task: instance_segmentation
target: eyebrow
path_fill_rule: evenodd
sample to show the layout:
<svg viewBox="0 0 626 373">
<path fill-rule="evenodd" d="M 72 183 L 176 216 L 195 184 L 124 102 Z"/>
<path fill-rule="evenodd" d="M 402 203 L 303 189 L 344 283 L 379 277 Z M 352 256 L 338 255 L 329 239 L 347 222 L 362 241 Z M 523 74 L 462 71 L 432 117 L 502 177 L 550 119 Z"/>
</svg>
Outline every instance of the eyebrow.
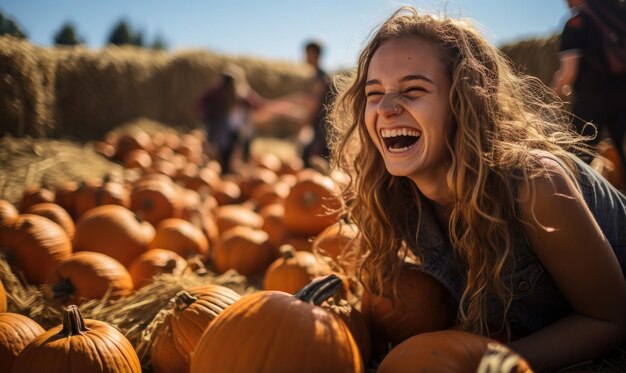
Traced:
<svg viewBox="0 0 626 373">
<path fill-rule="evenodd" d="M 423 80 L 432 84 L 434 84 L 434 82 L 430 79 L 422 75 L 418 74 L 413 74 L 415 75 L 410 75 L 404 76 L 401 80 L 400 78 L 400 82 L 404 82 L 414 80 Z M 366 86 L 371 85 L 377 84 L 381 84 L 381 82 L 377 79 L 373 79 L 366 82 Z"/>
</svg>

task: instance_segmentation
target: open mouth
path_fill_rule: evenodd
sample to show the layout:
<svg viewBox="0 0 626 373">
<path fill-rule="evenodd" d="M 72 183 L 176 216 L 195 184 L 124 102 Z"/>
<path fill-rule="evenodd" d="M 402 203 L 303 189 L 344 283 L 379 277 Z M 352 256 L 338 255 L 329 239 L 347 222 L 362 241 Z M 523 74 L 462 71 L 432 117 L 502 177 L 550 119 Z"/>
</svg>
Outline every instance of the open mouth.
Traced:
<svg viewBox="0 0 626 373">
<path fill-rule="evenodd" d="M 400 129 L 382 129 L 381 134 L 385 145 L 390 152 L 395 153 L 400 153 L 408 150 L 414 146 L 420 138 L 421 134 L 420 132 L 414 129 L 406 128 Z"/>
</svg>

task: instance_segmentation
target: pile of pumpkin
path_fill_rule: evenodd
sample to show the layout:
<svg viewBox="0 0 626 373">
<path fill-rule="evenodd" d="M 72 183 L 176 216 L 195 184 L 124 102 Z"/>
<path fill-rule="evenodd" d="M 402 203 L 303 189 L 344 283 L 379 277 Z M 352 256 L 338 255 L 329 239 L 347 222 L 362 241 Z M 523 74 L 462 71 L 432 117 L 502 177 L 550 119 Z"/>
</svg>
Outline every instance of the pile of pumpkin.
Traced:
<svg viewBox="0 0 626 373">
<path fill-rule="evenodd" d="M 527 371 L 524 361 L 493 340 L 451 329 L 454 313 L 446 301 L 446 290 L 436 281 L 408 263 L 401 274 L 398 299 L 370 296 L 354 279 L 345 254 L 358 236 L 356 227 L 338 216 L 339 201 L 336 196 L 340 179 L 303 166 L 300 159 L 286 161 L 268 154 L 223 176 L 218 163 L 205 159 L 202 137 L 197 134 L 153 133 L 138 132 L 121 134 L 111 133 L 95 146 L 104 155 L 135 171 L 133 178 L 110 175 L 102 179 L 63 183 L 52 188 L 27 188 L 17 206 L 0 199 L 0 249 L 13 270 L 26 283 L 40 288 L 52 307 L 58 307 L 62 322 L 46 331 L 31 317 L 11 311 L 11 289 L 0 289 L 0 371 L 33 372 L 47 371 L 138 372 L 142 369 L 156 372 L 249 371 L 325 371 L 358 372 L 374 367 L 383 372 L 433 367 L 436 371 L 473 372 L 482 364 L 487 369 L 504 366 L 503 371 Z M 186 288 L 172 297 L 170 309 L 157 310 L 152 324 L 146 363 L 129 340 L 114 325 L 81 316 L 80 306 L 92 301 L 118 302 L 150 286 L 163 276 L 216 276 L 232 270 L 246 277 L 257 291 L 243 295 L 226 286 L 207 284 Z"/>
</svg>

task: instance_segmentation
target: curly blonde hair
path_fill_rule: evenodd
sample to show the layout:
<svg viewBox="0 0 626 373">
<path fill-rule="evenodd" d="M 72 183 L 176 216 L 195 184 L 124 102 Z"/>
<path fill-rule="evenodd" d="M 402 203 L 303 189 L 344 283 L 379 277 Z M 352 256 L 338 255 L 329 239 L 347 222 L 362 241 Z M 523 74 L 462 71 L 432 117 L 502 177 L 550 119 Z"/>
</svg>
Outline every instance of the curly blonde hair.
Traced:
<svg viewBox="0 0 626 373">
<path fill-rule="evenodd" d="M 351 176 L 343 191 L 347 214 L 360 228 L 360 239 L 354 253 L 359 260 L 359 278 L 370 292 L 380 295 L 391 285 L 394 294 L 402 263 L 410 246 L 420 261 L 424 256 L 417 244 L 417 226 L 414 215 L 420 216 L 420 192 L 409 178 L 393 176 L 387 172 L 381 156 L 367 132 L 364 122 L 366 100 L 365 89 L 368 68 L 373 54 L 385 41 L 418 37 L 434 44 L 452 83 L 448 102 L 455 125 L 452 138 L 447 139 L 451 160 L 447 174 L 447 186 L 455 202 L 448 227 L 451 242 L 456 255 L 467 274 L 467 283 L 461 298 L 458 313 L 459 326 L 465 330 L 483 334 L 491 333 L 486 318 L 487 297 L 495 294 L 507 312 L 513 294 L 502 279 L 503 269 L 512 256 L 513 227 L 521 222 L 518 210 L 518 184 L 545 170 L 530 150 L 544 150 L 561 159 L 574 178 L 575 170 L 570 151 L 588 152 L 580 137 L 571 130 L 569 118 L 557 96 L 537 79 L 516 73 L 505 56 L 485 39 L 469 20 L 419 14 L 415 8 L 402 7 L 383 23 L 360 54 L 356 70 L 337 81 L 338 95 L 330 115 L 333 129 L 330 141 L 332 166 Z M 503 319 L 501 327 L 509 327 Z"/>
</svg>

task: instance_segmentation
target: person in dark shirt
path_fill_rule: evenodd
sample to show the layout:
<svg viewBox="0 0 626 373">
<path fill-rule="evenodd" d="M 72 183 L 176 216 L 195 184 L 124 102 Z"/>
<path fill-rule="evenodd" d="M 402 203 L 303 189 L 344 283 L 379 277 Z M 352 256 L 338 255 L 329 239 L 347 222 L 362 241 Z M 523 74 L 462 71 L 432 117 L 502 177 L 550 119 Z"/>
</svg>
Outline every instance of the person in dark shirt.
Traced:
<svg viewBox="0 0 626 373">
<path fill-rule="evenodd" d="M 571 110 L 574 115 L 573 122 L 578 132 L 591 138 L 586 142 L 594 147 L 601 139 L 596 133 L 596 127 L 587 124 L 591 122 L 597 126 L 599 135 L 601 129 L 606 129 L 617 149 L 622 162 L 626 167 L 626 159 L 624 155 L 624 136 L 626 128 L 626 74 L 622 73 L 617 75 L 611 72 L 602 41 L 603 37 L 595 18 L 588 14 L 591 10 L 584 0 L 567 0 L 568 4 L 572 12 L 572 16 L 567 21 L 562 32 L 560 50 L 560 66 L 554 77 L 552 87 L 560 96 L 569 99 L 574 96 Z M 589 156 L 581 156 L 587 162 L 592 161 Z"/>
<path fill-rule="evenodd" d="M 311 161 L 312 157 L 316 156 L 328 159 L 329 155 L 329 151 L 327 143 L 327 137 L 328 123 L 326 118 L 328 113 L 328 107 L 332 100 L 332 91 L 331 80 L 329 76 L 320 66 L 320 58 L 323 50 L 321 44 L 315 41 L 311 41 L 305 44 L 306 62 L 315 69 L 315 74 L 311 82 L 307 93 L 312 96 L 312 100 L 314 103 L 314 109 L 312 113 L 310 121 L 313 129 L 313 136 L 312 141 L 303 148 L 302 156 L 305 166 L 309 166 Z"/>
</svg>

